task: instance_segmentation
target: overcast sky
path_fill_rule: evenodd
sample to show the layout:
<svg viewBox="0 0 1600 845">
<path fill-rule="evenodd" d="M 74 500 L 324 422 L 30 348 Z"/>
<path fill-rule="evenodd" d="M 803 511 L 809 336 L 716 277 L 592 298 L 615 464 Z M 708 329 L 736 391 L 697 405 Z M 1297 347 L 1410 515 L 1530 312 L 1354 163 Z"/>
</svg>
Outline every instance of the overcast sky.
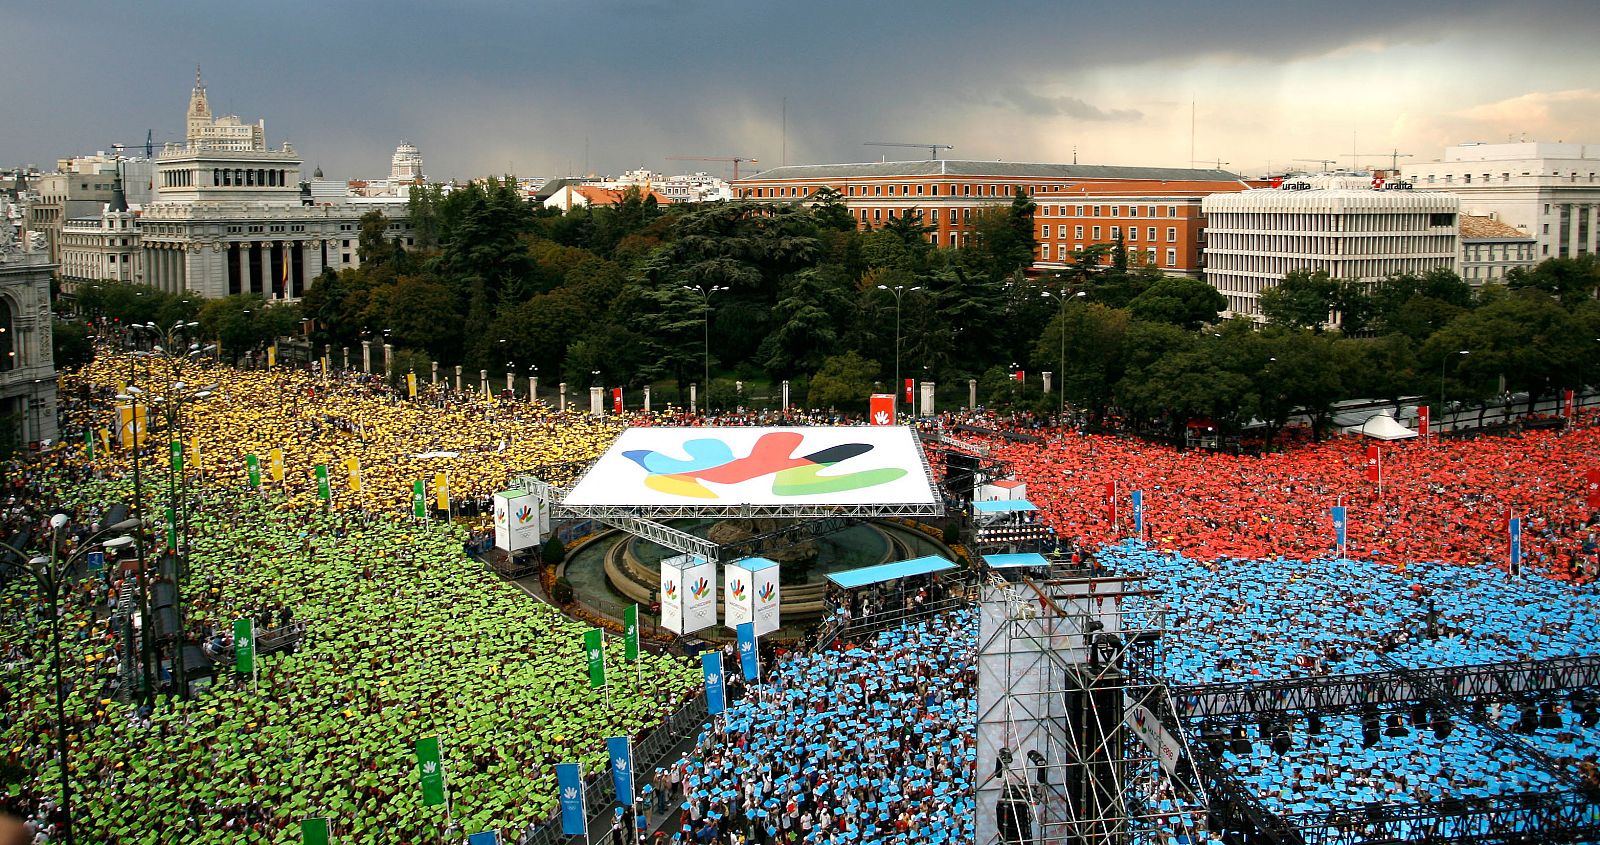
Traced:
<svg viewBox="0 0 1600 845">
<path fill-rule="evenodd" d="M 1254 176 L 1293 159 L 1338 158 L 1397 149 L 1430 161 L 1450 142 L 1520 138 L 1600 143 L 1600 12 L 1593 0 L 1533 0 L 1523 3 L 1435 0 L 1251 3 L 1238 0 L 967 2 L 656 0 L 390 0 L 99 2 L 0 0 L 8 94 L 0 129 L 0 164 L 38 163 L 145 139 L 180 139 L 195 64 L 202 65 L 214 112 L 265 119 L 270 144 L 291 140 L 307 162 L 338 178 L 385 177 L 394 146 L 404 138 L 420 146 L 429 176 L 613 174 L 638 166 L 674 172 L 727 165 L 666 161 L 666 155 L 742 155 L 771 165 L 926 157 L 926 151 L 866 148 L 864 140 L 954 144 L 953 158 L 1068 162 L 1182 166 L 1194 158 Z"/>
</svg>

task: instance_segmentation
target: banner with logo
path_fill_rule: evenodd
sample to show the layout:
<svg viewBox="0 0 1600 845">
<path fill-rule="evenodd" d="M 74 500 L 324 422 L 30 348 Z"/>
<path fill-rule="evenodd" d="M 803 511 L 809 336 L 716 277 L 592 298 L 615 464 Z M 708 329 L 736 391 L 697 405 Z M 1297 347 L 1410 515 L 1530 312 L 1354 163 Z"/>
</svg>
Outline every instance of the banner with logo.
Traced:
<svg viewBox="0 0 1600 845">
<path fill-rule="evenodd" d="M 285 478 L 285 465 L 284 456 L 281 448 L 272 448 L 269 453 L 269 461 L 271 477 L 276 482 L 282 483 Z"/>
<path fill-rule="evenodd" d="M 359 458 L 352 457 L 345 460 L 348 478 L 348 484 L 351 491 L 356 492 L 361 492 L 362 488 L 362 481 Z"/>
<path fill-rule="evenodd" d="M 1142 539 L 1144 535 L 1144 526 L 1143 519 L 1144 515 L 1143 498 L 1143 492 L 1139 490 L 1131 491 L 1132 512 L 1134 523 L 1134 531 L 1136 537 Z"/>
<path fill-rule="evenodd" d="M 1575 416 L 1576 410 L 1575 391 L 1572 389 L 1566 389 L 1563 394 L 1563 415 L 1569 419 Z"/>
<path fill-rule="evenodd" d="M 660 600 L 662 611 L 662 626 L 680 635 L 691 633 L 716 624 L 716 566 L 697 556 L 682 555 L 661 560 L 661 575 Z"/>
<path fill-rule="evenodd" d="M 435 806 L 446 802 L 446 786 L 439 742 L 437 737 L 426 737 L 416 741 L 415 750 L 423 796 L 423 806 Z"/>
<path fill-rule="evenodd" d="M 638 604 L 633 604 L 624 610 L 624 633 L 625 659 L 631 662 L 638 661 L 640 654 L 638 620 Z"/>
<path fill-rule="evenodd" d="M 1586 504 L 1589 510 L 1600 510 L 1600 469 L 1589 469 L 1586 473 Z"/>
<path fill-rule="evenodd" d="M 235 619 L 234 628 L 234 646 L 237 672 L 246 673 L 254 673 L 255 653 L 254 620 L 250 618 Z"/>
<path fill-rule="evenodd" d="M 331 841 L 328 818 L 308 818 L 301 821 L 301 826 L 303 845 L 328 845 Z"/>
<path fill-rule="evenodd" d="M 1337 547 L 1342 550 L 1347 546 L 1347 509 L 1343 506 L 1333 506 L 1330 511 Z"/>
<path fill-rule="evenodd" d="M 891 394 L 872 394 L 869 399 L 869 422 L 873 425 L 887 426 L 895 424 L 895 397 Z"/>
<path fill-rule="evenodd" d="M 269 368 L 276 366 L 277 350 L 276 346 L 272 345 L 267 348 L 267 364 Z"/>
<path fill-rule="evenodd" d="M 759 675 L 759 666 L 756 635 L 754 630 L 753 623 L 748 622 L 738 625 L 736 629 L 737 639 L 737 648 L 740 658 L 742 674 L 745 680 L 750 681 L 757 680 Z"/>
<path fill-rule="evenodd" d="M 777 563 L 764 559 L 758 559 L 761 564 L 751 564 L 753 597 L 753 613 L 751 619 L 756 636 L 763 636 L 778 630 L 781 605 L 781 591 L 779 581 L 780 568 Z"/>
<path fill-rule="evenodd" d="M 133 404 L 118 406 L 118 439 L 119 445 L 125 448 L 135 444 L 142 446 L 148 428 L 149 418 L 149 407 L 144 405 L 137 405 L 137 415 Z"/>
<path fill-rule="evenodd" d="M 177 439 L 170 442 L 171 460 L 171 469 L 174 474 L 181 474 L 183 470 L 184 459 L 183 456 L 183 443 Z"/>
<path fill-rule="evenodd" d="M 418 519 L 423 519 L 427 517 L 426 506 L 426 496 L 424 486 L 424 482 L 418 480 L 413 483 L 412 506 L 413 516 Z"/>
<path fill-rule="evenodd" d="M 1431 412 L 1429 406 L 1423 405 L 1418 407 L 1417 411 L 1418 415 L 1418 435 L 1425 438 L 1429 435 Z"/>
<path fill-rule="evenodd" d="M 623 392 L 622 388 L 614 388 L 612 392 L 612 409 L 614 414 L 622 414 L 624 410 Z"/>
<path fill-rule="evenodd" d="M 908 407 L 914 409 L 914 379 L 910 378 L 904 379 L 903 396 L 903 400 Z"/>
<path fill-rule="evenodd" d="M 720 650 L 714 650 L 701 655 L 708 714 L 713 716 L 722 714 L 725 709 L 725 682 L 723 677 L 722 656 Z"/>
<path fill-rule="evenodd" d="M 467 839 L 467 845 L 500 845 L 499 835 L 498 831 L 493 829 L 469 835 Z"/>
<path fill-rule="evenodd" d="M 724 567 L 724 625 L 729 628 L 736 628 L 743 624 L 752 622 L 754 606 L 753 573 L 747 568 L 748 560 L 740 560 L 730 563 Z"/>
<path fill-rule="evenodd" d="M 558 798 L 561 814 L 563 835 L 587 837 L 587 814 L 586 799 L 579 763 L 560 763 L 555 766 L 558 782 Z"/>
<path fill-rule="evenodd" d="M 1182 746 L 1160 722 L 1152 710 L 1125 697 L 1127 708 L 1124 721 L 1145 746 L 1154 754 L 1163 770 L 1169 775 L 1173 775 L 1178 762 L 1182 755 Z"/>
<path fill-rule="evenodd" d="M 494 510 L 495 546 L 512 553 L 536 546 L 540 543 L 540 501 L 537 495 L 526 490 L 511 489 L 493 495 Z"/>
<path fill-rule="evenodd" d="M 1372 445 L 1366 449 L 1366 464 L 1367 480 L 1376 483 L 1381 483 L 1382 477 L 1382 467 L 1380 446 Z"/>
<path fill-rule="evenodd" d="M 616 799 L 619 803 L 631 807 L 634 800 L 634 785 L 631 740 L 628 736 L 607 737 L 606 743 L 611 763 L 610 767 Z"/>
<path fill-rule="evenodd" d="M 584 632 L 584 647 L 591 689 L 599 689 L 606 686 L 606 669 L 603 646 L 603 631 L 599 629 L 590 629 Z"/>
<path fill-rule="evenodd" d="M 314 473 L 316 480 L 319 497 L 325 502 L 331 502 L 331 488 L 329 480 L 328 470 L 326 464 L 317 464 L 314 468 Z"/>
<path fill-rule="evenodd" d="M 448 480 L 447 473 L 440 472 L 435 475 L 434 484 L 437 510 L 448 512 L 450 509 L 450 501 Z"/>
<path fill-rule="evenodd" d="M 1520 568 L 1522 556 L 1521 521 L 1519 517 L 1512 516 L 1509 521 L 1509 559 L 1511 571 L 1515 572 Z"/>
<path fill-rule="evenodd" d="M 1104 494 L 1106 505 L 1106 515 L 1109 522 L 1115 524 L 1117 520 L 1116 482 L 1106 482 L 1104 488 Z"/>
<path fill-rule="evenodd" d="M 417 399 L 417 378 L 415 372 L 408 372 L 407 377 L 407 383 L 408 397 L 411 399 Z"/>
<path fill-rule="evenodd" d="M 246 460 L 248 481 L 251 487 L 259 489 L 261 485 L 260 463 L 257 456 L 253 454 L 246 454 Z"/>
</svg>

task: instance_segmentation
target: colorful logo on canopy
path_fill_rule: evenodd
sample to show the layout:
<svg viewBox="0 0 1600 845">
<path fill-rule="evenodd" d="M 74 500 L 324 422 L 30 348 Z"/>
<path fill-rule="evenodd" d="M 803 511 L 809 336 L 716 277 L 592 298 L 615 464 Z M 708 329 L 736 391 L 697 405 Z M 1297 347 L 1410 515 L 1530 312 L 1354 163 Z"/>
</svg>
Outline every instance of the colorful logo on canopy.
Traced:
<svg viewBox="0 0 1600 845">
<path fill-rule="evenodd" d="M 678 583 L 669 581 L 665 585 L 663 591 L 664 597 L 670 601 L 677 599 L 678 589 Z"/>
<path fill-rule="evenodd" d="M 495 512 L 495 523 L 498 525 L 506 525 L 507 513 L 505 507 L 496 507 Z"/>
<path fill-rule="evenodd" d="M 1146 710 L 1142 707 L 1135 707 L 1133 716 L 1136 729 L 1144 730 L 1146 721 Z"/>
<path fill-rule="evenodd" d="M 896 467 L 871 468 L 840 475 L 821 475 L 826 470 L 871 451 L 875 446 L 864 443 L 844 443 L 799 457 L 793 456 L 805 438 L 798 432 L 771 432 L 761 436 L 746 457 L 736 457 L 728 443 L 713 437 L 698 438 L 684 442 L 683 450 L 689 457 L 681 460 L 653 450 L 633 450 L 622 453 L 648 472 L 643 484 L 653 490 L 687 498 L 719 499 L 719 495 L 705 484 L 735 484 L 773 475 L 772 492 L 780 496 L 801 496 L 845 492 L 889 483 L 907 475 L 907 470 Z"/>
<path fill-rule="evenodd" d="M 530 506 L 524 505 L 515 513 L 519 524 L 527 524 L 533 517 L 534 511 Z"/>
<path fill-rule="evenodd" d="M 776 589 L 775 584 L 769 581 L 758 590 L 756 594 L 763 604 L 770 603 L 776 597 Z"/>
<path fill-rule="evenodd" d="M 696 580 L 690 587 L 690 597 L 697 600 L 705 598 L 709 594 L 711 587 L 709 581 L 703 577 Z"/>
<path fill-rule="evenodd" d="M 743 601 L 746 591 L 746 586 L 743 581 L 735 580 L 730 587 L 730 594 L 737 600 Z"/>
</svg>

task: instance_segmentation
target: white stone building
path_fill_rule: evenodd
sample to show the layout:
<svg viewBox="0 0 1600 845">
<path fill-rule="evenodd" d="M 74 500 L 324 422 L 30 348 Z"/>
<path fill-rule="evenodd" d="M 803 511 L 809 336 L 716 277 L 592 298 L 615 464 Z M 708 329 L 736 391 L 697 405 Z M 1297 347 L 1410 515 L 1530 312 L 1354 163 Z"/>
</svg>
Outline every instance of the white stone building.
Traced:
<svg viewBox="0 0 1600 845">
<path fill-rule="evenodd" d="M 213 118 L 198 65 L 186 120 L 186 146 L 198 150 L 238 152 L 266 152 L 264 120 L 259 120 L 254 124 L 244 124 L 237 115 L 229 115 Z"/>
<path fill-rule="evenodd" d="M 56 382 L 52 350 L 52 317 L 50 303 L 50 279 L 54 268 L 45 252 L 24 250 L 9 219 L 0 215 L 0 424 L 17 426 L 26 444 L 57 438 Z"/>
<path fill-rule="evenodd" d="M 288 142 L 273 150 L 261 145 L 229 144 L 195 133 L 195 114 L 210 115 L 204 104 L 205 90 L 198 85 L 191 95 L 191 144 L 166 146 L 157 159 L 157 197 L 143 211 L 139 223 L 145 283 L 172 292 L 191 291 L 207 298 L 254 292 L 270 300 L 299 298 L 322 270 L 358 267 L 359 217 L 375 208 L 389 217 L 391 238 L 411 245 L 406 199 L 359 205 L 340 200 L 318 201 L 301 181 L 301 160 Z"/>
<path fill-rule="evenodd" d="M 1460 256 L 1457 273 L 1473 287 L 1503 283 L 1508 272 L 1513 269 L 1533 267 L 1538 261 L 1536 239 L 1519 229 L 1486 216 L 1461 214 L 1459 229 Z"/>
<path fill-rule="evenodd" d="M 138 212 L 119 199 L 102 205 L 99 215 L 70 218 L 64 222 L 60 236 L 60 262 L 57 272 L 62 292 L 72 296 L 80 285 L 105 280 L 132 284 L 141 283 L 143 275 Z"/>
<path fill-rule="evenodd" d="M 1399 273 L 1421 274 L 1437 268 L 1453 269 L 1458 259 L 1458 199 L 1452 194 L 1394 189 L 1374 189 L 1374 181 L 1366 177 L 1316 176 L 1291 179 L 1278 188 L 1211 194 L 1201 202 L 1207 225 L 1204 253 L 1206 280 L 1227 298 L 1229 314 L 1261 319 L 1258 301 L 1261 292 L 1277 285 L 1291 270 L 1324 271 L 1334 278 L 1374 282 Z"/>
<path fill-rule="evenodd" d="M 1448 191 L 1460 197 L 1462 213 L 1492 218 L 1520 230 L 1535 239 L 1538 260 L 1600 253 L 1600 144 L 1520 142 L 1461 144 L 1447 148 L 1440 160 L 1403 165 L 1402 174 L 1419 191 Z"/>
</svg>

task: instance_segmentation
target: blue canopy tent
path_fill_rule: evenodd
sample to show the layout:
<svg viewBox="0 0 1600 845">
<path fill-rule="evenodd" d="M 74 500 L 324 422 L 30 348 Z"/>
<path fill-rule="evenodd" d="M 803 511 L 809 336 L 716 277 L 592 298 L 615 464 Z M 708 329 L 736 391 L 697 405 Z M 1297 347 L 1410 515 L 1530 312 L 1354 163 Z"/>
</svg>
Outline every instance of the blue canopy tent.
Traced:
<svg viewBox="0 0 1600 845">
<path fill-rule="evenodd" d="M 1037 553 L 1021 553 L 1005 554 L 998 553 L 983 555 L 983 560 L 989 567 L 997 569 L 1018 568 L 1046 568 L 1050 567 L 1050 561 L 1042 555 Z"/>
<path fill-rule="evenodd" d="M 854 589 L 865 586 L 918 575 L 922 575 L 956 568 L 956 564 L 949 560 L 936 555 L 827 574 L 827 579 L 837 586 L 846 589 Z"/>
</svg>

